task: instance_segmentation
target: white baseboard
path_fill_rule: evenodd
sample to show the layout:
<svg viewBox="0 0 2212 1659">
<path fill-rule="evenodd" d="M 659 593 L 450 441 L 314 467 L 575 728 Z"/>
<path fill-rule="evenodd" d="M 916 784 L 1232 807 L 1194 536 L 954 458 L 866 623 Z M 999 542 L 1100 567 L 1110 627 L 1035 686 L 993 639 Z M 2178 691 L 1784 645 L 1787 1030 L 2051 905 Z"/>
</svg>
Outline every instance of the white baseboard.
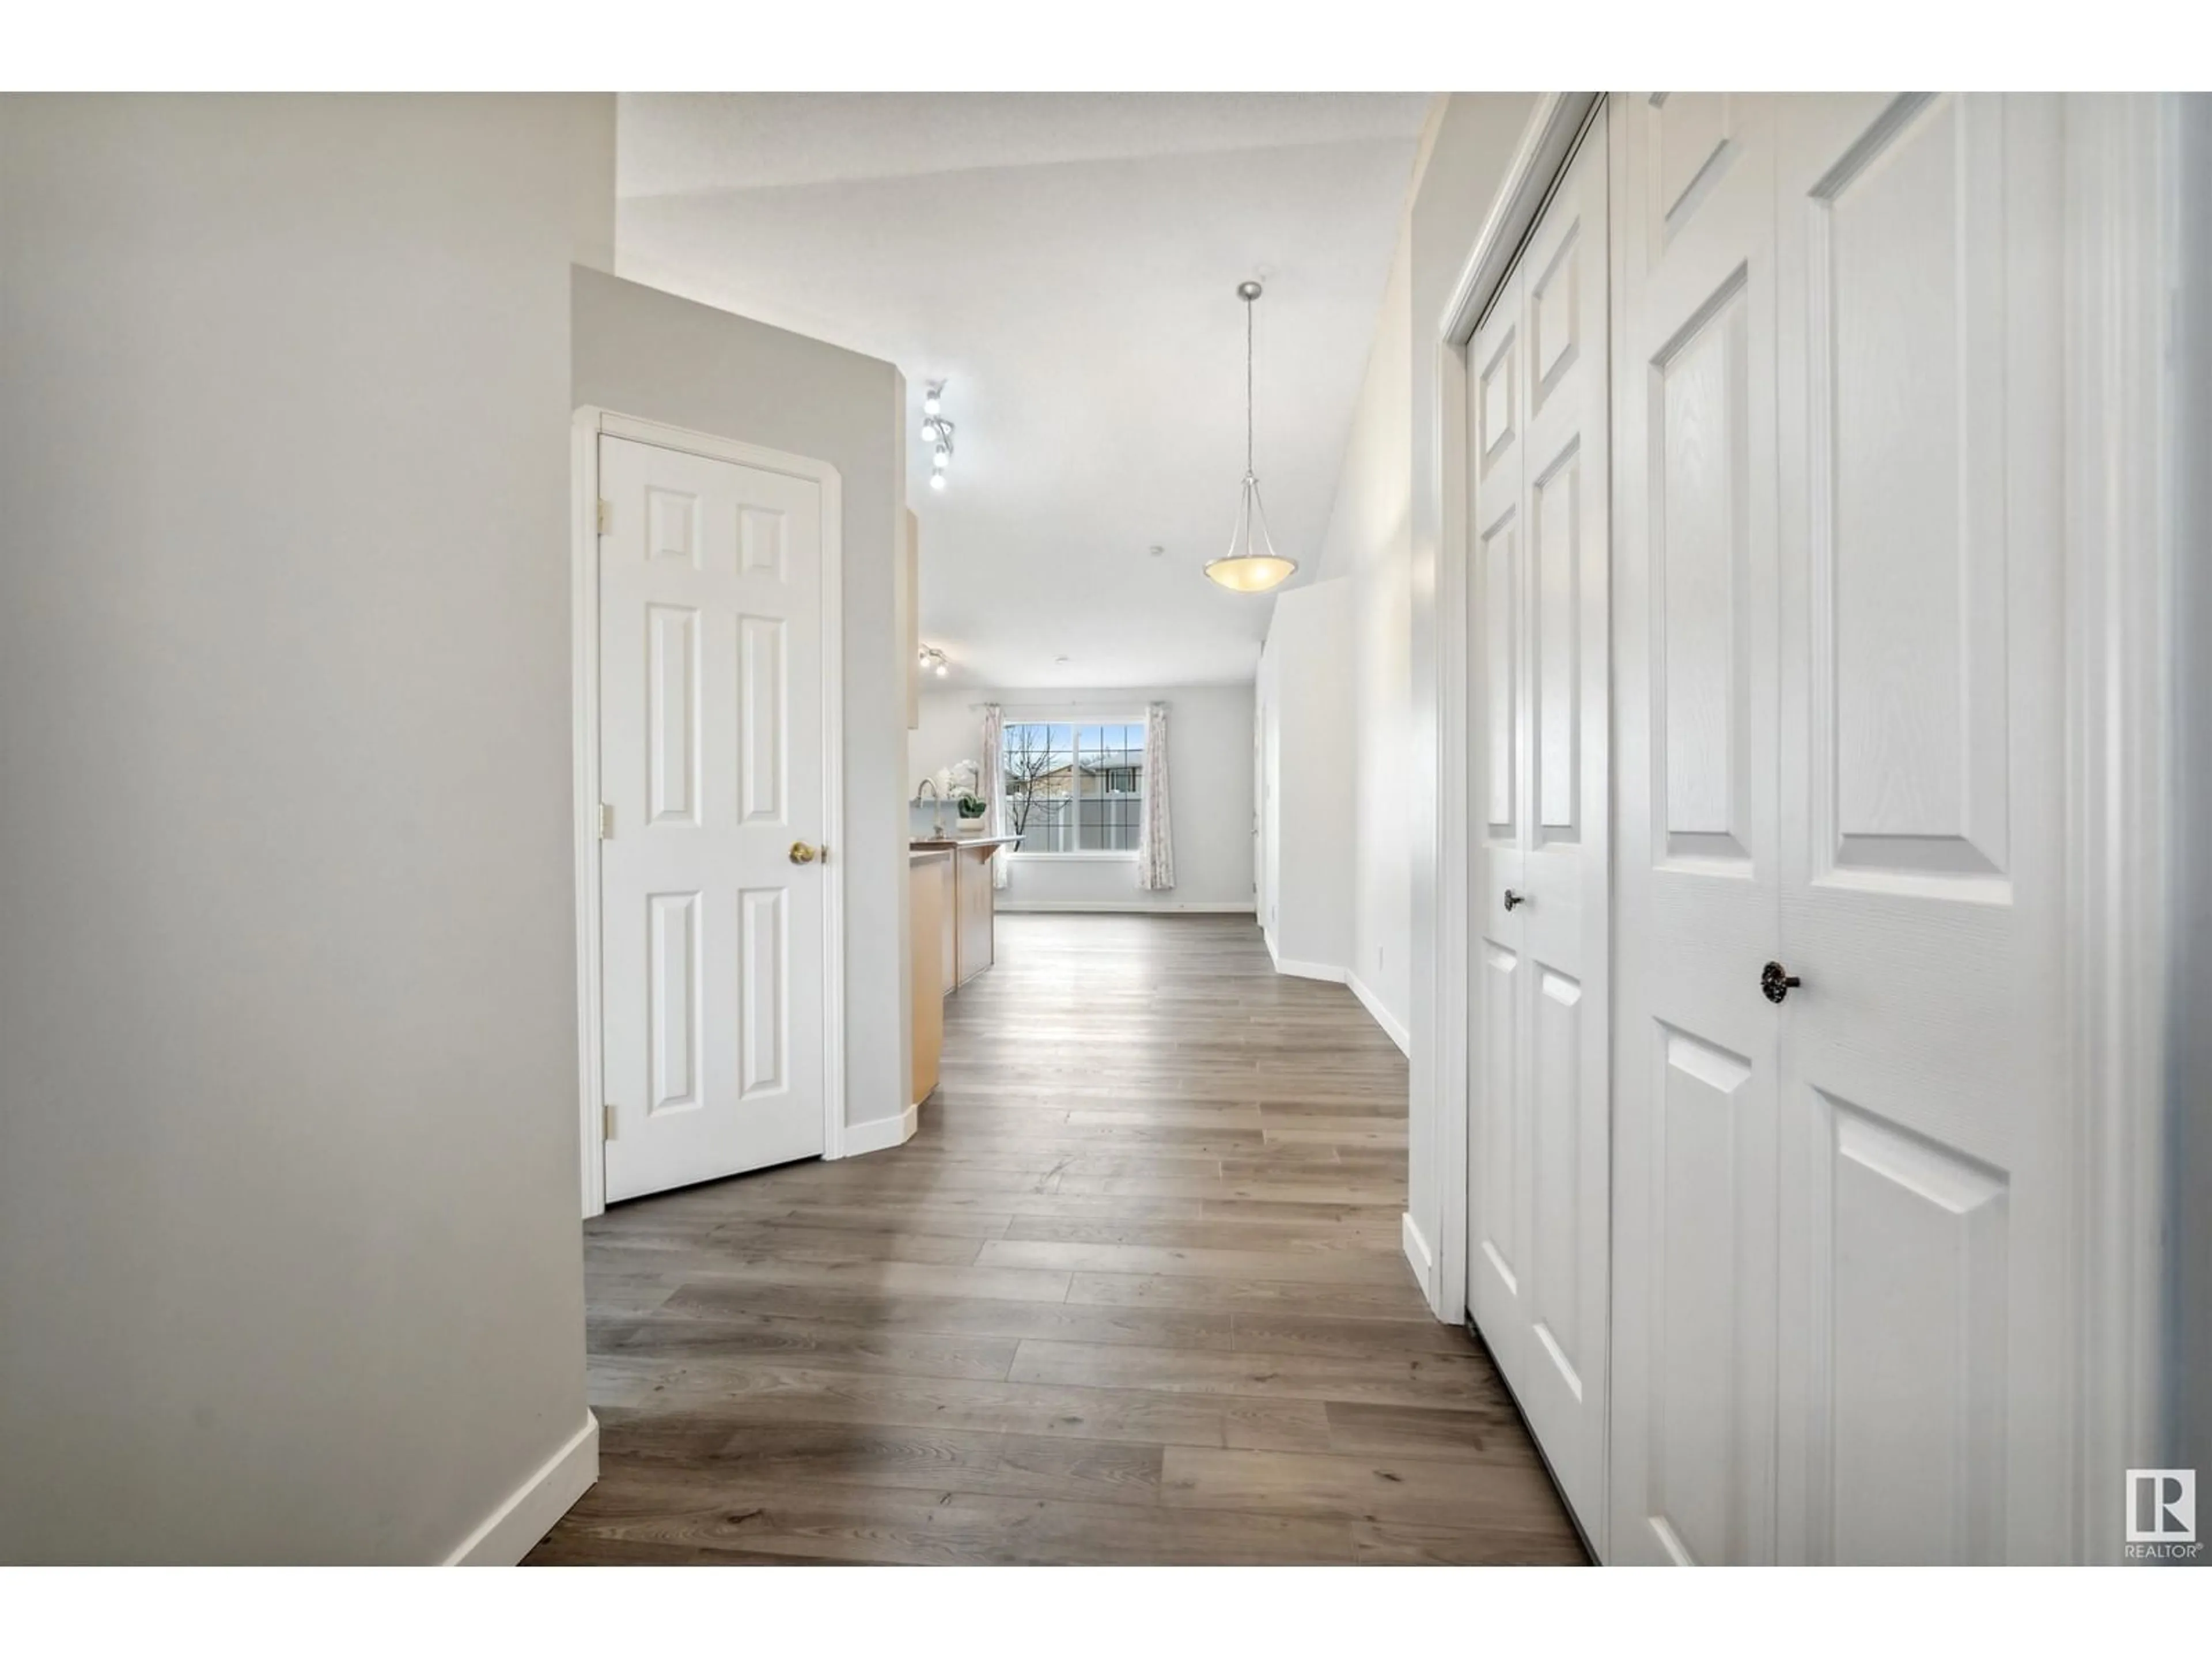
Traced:
<svg viewBox="0 0 2212 1659">
<path fill-rule="evenodd" d="M 1415 1273 L 1424 1297 L 1434 1309 L 1436 1290 L 1434 1253 L 1411 1213 L 1407 1212 L 1401 1214 L 1401 1248 Z"/>
<path fill-rule="evenodd" d="M 1392 1040 L 1401 1053 L 1410 1057 L 1410 1033 L 1405 1025 L 1391 1014 L 1380 1000 L 1356 975 L 1346 972 L 1346 983 L 1380 1027 Z"/>
<path fill-rule="evenodd" d="M 912 1103 L 900 1115 L 846 1126 L 842 1156 L 848 1158 L 881 1151 L 903 1144 L 913 1137 L 918 1127 L 920 1105 Z"/>
<path fill-rule="evenodd" d="M 1346 969 L 1327 964 L 1305 962 L 1283 957 L 1279 952 L 1274 934 L 1262 925 L 1263 939 L 1273 965 L 1279 974 L 1340 984 L 1346 980 Z"/>
<path fill-rule="evenodd" d="M 446 1559 L 445 1565 L 512 1566 L 517 1565 L 599 1479 L 599 1424 L 588 1409 L 582 1426 L 547 1462 L 513 1493 Z"/>
<path fill-rule="evenodd" d="M 1224 914 L 1253 915 L 1255 907 L 1251 902 L 1146 902 L 1136 901 L 1001 900 L 994 907 L 1001 913 Z"/>
</svg>

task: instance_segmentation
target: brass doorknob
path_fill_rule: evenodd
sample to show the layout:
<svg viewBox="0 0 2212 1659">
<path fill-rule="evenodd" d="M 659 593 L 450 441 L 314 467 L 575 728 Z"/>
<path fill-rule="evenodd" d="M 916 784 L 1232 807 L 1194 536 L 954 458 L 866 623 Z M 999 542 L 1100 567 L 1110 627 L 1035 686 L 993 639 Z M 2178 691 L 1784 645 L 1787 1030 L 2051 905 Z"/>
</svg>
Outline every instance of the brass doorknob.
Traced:
<svg viewBox="0 0 2212 1659">
<path fill-rule="evenodd" d="M 803 842 L 793 842 L 789 851 L 789 860 L 795 865 L 803 865 L 814 862 L 818 855 L 818 848 Z"/>
</svg>

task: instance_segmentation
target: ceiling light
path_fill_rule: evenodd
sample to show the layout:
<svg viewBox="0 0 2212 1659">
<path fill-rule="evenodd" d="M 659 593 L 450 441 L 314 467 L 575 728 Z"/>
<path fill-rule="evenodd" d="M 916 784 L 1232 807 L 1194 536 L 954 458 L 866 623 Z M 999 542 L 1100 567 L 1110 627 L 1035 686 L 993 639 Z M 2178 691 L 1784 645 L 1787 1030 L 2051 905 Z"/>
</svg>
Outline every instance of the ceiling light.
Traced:
<svg viewBox="0 0 2212 1659">
<path fill-rule="evenodd" d="M 1247 307 L 1248 358 L 1247 392 L 1248 453 L 1236 526 L 1228 554 L 1205 565 L 1206 574 L 1218 585 L 1236 592 L 1260 592 L 1273 588 L 1297 570 L 1297 562 L 1276 554 L 1267 532 L 1253 459 L 1253 305 L 1262 295 L 1261 283 L 1248 280 L 1238 286 L 1237 293 Z"/>
<path fill-rule="evenodd" d="M 945 477 L 953 455 L 954 423 L 942 414 L 942 396 L 944 381 L 929 382 L 923 402 L 924 417 L 920 424 L 922 440 L 931 447 L 932 475 L 930 483 L 932 489 L 941 491 L 946 487 Z"/>
<path fill-rule="evenodd" d="M 940 678 L 948 676 L 949 669 L 945 661 L 941 660 L 935 665 L 934 673 Z"/>
<path fill-rule="evenodd" d="M 931 672 L 940 678 L 949 676 L 948 657 L 942 648 L 923 645 L 918 653 L 920 665 L 923 672 Z"/>
</svg>

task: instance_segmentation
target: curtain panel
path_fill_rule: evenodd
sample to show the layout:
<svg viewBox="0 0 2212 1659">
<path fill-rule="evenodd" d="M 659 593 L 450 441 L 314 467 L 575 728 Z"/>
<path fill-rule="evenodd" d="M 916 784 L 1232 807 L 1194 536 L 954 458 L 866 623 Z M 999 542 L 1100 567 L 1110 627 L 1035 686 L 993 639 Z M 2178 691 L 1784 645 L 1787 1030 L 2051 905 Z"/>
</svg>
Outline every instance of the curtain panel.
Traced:
<svg viewBox="0 0 2212 1659">
<path fill-rule="evenodd" d="M 1147 707 L 1145 754 L 1145 777 L 1137 878 L 1138 887 L 1144 890 L 1164 890 L 1174 888 L 1171 808 L 1169 785 L 1168 708 L 1164 702 L 1154 702 Z"/>
<path fill-rule="evenodd" d="M 984 705 L 981 756 L 981 782 L 988 807 L 986 834 L 994 836 L 1005 835 L 1006 821 L 1003 747 L 1003 725 L 1000 706 L 994 702 Z M 1008 884 L 1007 848 L 993 848 L 990 860 L 994 888 L 1004 889 Z"/>
</svg>

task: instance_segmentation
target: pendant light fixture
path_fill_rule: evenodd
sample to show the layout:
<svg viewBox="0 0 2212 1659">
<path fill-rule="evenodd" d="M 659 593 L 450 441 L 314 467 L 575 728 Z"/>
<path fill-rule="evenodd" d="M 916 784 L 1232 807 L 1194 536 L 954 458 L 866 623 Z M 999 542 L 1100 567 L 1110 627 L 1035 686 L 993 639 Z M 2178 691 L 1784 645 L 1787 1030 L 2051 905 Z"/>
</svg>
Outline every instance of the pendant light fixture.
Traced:
<svg viewBox="0 0 2212 1659">
<path fill-rule="evenodd" d="M 1297 571 L 1297 562 L 1276 554 L 1267 532 L 1253 459 L 1253 306 L 1263 291 L 1258 281 L 1240 283 L 1237 291 L 1247 307 L 1247 462 L 1235 531 L 1228 554 L 1205 565 L 1206 574 L 1219 586 L 1237 592 L 1261 592 L 1275 587 Z"/>
</svg>

